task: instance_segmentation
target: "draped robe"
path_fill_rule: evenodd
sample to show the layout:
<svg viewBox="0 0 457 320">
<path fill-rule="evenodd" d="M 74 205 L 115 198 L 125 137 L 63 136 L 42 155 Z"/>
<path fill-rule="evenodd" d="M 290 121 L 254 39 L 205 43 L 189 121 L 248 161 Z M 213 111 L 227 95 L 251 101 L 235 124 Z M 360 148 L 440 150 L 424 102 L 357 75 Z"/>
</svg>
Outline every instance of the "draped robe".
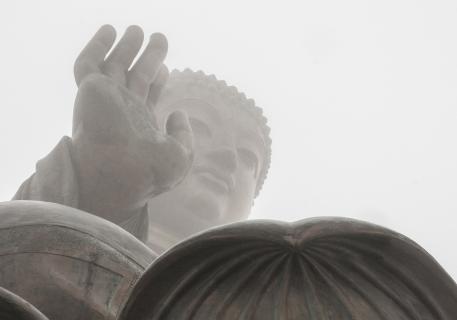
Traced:
<svg viewBox="0 0 457 320">
<path fill-rule="evenodd" d="M 79 193 L 78 178 L 72 158 L 72 142 L 70 137 L 64 136 L 53 150 L 45 157 L 37 162 L 36 167 L 36 171 L 25 181 L 22 184 L 12 200 L 36 200 L 56 203 L 80 209 L 79 208 Z M 110 221 L 117 224 L 132 234 L 143 242 L 146 242 L 148 234 L 148 209 L 146 204 L 141 210 L 122 221 Z"/>
</svg>

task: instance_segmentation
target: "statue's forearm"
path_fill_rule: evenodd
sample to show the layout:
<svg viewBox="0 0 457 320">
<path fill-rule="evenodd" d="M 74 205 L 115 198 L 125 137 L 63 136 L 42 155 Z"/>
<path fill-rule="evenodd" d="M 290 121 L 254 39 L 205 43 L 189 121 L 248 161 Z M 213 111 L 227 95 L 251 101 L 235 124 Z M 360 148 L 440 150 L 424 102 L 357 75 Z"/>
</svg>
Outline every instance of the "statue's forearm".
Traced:
<svg viewBox="0 0 457 320">
<path fill-rule="evenodd" d="M 109 176 L 104 176 L 101 172 L 97 176 L 92 170 L 98 166 L 88 163 L 83 164 L 91 170 L 81 170 L 81 165 L 78 158 L 75 159 L 71 137 L 64 137 L 52 151 L 44 158 L 39 161 L 36 166 L 36 172 L 21 185 L 13 200 L 37 200 L 57 203 L 80 209 L 91 213 L 111 221 L 121 226 L 142 240 L 146 241 L 147 225 L 147 216 L 145 212 L 146 200 L 133 203 L 118 190 L 118 197 L 113 193 L 115 189 L 110 190 L 105 187 L 119 182 L 111 181 Z"/>
</svg>

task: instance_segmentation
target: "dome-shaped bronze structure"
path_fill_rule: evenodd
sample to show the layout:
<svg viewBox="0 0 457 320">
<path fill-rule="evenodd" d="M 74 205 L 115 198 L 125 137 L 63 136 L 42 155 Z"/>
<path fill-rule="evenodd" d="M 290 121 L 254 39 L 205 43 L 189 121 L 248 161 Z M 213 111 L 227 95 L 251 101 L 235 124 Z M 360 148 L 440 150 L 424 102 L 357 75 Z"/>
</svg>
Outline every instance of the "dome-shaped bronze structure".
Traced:
<svg viewBox="0 0 457 320">
<path fill-rule="evenodd" d="M 14 201 L 0 203 L 0 286 L 18 295 L 35 306 L 51 320 L 70 320 L 74 319 L 107 320 L 116 318 L 120 306 L 128 296 L 133 285 L 155 257 L 151 250 L 133 236 L 113 223 L 82 211 L 53 203 L 34 201 Z"/>
<path fill-rule="evenodd" d="M 170 320 L 212 320 L 253 320 L 305 320 L 452 320 L 457 316 L 457 285 L 429 254 L 415 243 L 402 235 L 378 226 L 354 220 L 338 218 L 319 218 L 290 223 L 255 221 L 230 225 L 201 234 L 178 245 L 156 260 L 137 283 L 121 315 L 120 320 Z"/>
</svg>

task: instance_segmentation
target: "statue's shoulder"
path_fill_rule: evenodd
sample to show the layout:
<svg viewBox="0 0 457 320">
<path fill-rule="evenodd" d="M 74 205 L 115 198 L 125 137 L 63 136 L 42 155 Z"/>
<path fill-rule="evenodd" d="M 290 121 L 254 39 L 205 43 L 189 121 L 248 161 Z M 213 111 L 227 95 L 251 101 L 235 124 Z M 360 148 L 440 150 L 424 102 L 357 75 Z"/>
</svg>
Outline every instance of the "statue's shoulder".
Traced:
<svg viewBox="0 0 457 320">
<path fill-rule="evenodd" d="M 34 174 L 23 182 L 13 198 L 13 200 L 37 200 L 58 203 L 73 207 L 78 207 L 79 197 L 79 192 L 78 183 L 72 154 L 71 137 L 64 136 L 48 155 L 38 161 L 36 165 L 36 170 Z"/>
</svg>

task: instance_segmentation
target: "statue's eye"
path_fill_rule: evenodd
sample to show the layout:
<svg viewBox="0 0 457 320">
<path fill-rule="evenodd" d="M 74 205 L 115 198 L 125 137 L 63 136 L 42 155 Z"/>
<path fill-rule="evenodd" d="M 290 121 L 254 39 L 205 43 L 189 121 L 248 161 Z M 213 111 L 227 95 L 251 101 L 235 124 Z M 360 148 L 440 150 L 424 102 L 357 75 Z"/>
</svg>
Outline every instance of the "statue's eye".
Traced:
<svg viewBox="0 0 457 320">
<path fill-rule="evenodd" d="M 197 137 L 207 138 L 211 138 L 212 137 L 212 133 L 210 129 L 207 124 L 202 121 L 198 119 L 190 117 L 189 120 L 190 124 L 192 128 L 193 134 Z"/>
<path fill-rule="evenodd" d="M 239 158 L 243 164 L 254 172 L 254 175 L 256 175 L 258 169 L 259 161 L 255 153 L 245 148 L 238 148 L 237 151 Z"/>
</svg>

